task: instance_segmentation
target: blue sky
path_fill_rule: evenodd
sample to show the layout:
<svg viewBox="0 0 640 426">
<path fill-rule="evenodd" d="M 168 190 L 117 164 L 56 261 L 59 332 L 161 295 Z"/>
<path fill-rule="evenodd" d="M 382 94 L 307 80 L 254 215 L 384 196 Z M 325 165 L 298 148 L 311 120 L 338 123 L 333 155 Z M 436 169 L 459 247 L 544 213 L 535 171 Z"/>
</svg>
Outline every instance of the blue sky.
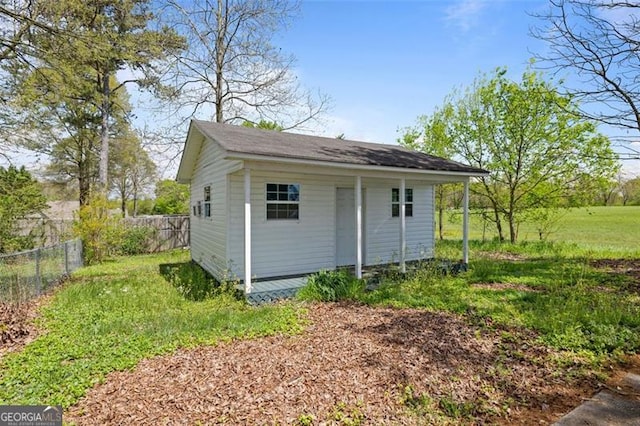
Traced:
<svg viewBox="0 0 640 426">
<path fill-rule="evenodd" d="M 324 92 L 332 98 L 332 106 L 323 122 L 314 129 L 314 133 L 332 137 L 344 133 L 347 138 L 382 143 L 395 143 L 401 128 L 412 125 L 419 115 L 430 114 L 454 89 L 468 87 L 481 72 L 490 72 L 497 67 L 507 66 L 511 78 L 518 80 L 535 52 L 543 52 L 546 45 L 529 35 L 530 28 L 540 23 L 532 14 L 548 11 L 548 0 L 490 0 L 342 1 L 303 0 L 301 15 L 292 22 L 288 31 L 278 34 L 273 43 L 297 58 L 295 71 L 303 87 Z M 159 120 L 147 116 L 143 108 L 137 111 L 139 119 L 137 125 L 149 124 L 153 127 Z M 624 163 L 627 170 L 640 175 L 640 161 Z M 175 164 L 165 169 L 164 177 L 175 177 Z"/>
<path fill-rule="evenodd" d="M 541 23 L 533 15 L 548 11 L 549 1 L 501 0 L 399 1 L 327 1 L 307 0 L 302 3 L 302 16 L 291 24 L 291 28 L 273 41 L 285 51 L 298 57 L 296 72 L 305 87 L 322 91 L 333 98 L 333 106 L 323 124 L 315 131 L 328 137 L 344 133 L 347 138 L 382 143 L 394 143 L 399 135 L 399 129 L 413 124 L 419 115 L 430 114 L 454 89 L 468 87 L 481 72 L 490 72 L 497 67 L 507 66 L 509 77 L 518 80 L 534 54 L 544 52 L 545 44 L 530 35 L 530 28 Z M 640 162 L 624 162 L 625 171 L 640 175 Z"/>
<path fill-rule="evenodd" d="M 292 24 L 290 30 L 274 41 L 298 58 L 297 73 L 306 87 L 319 89 L 333 97 L 333 107 L 324 132 L 331 137 L 344 132 L 348 138 L 387 143 L 395 142 L 398 128 L 411 125 L 418 115 L 431 113 L 454 88 L 470 85 L 479 72 L 488 72 L 499 66 L 507 66 L 512 77 L 517 79 L 527 65 L 533 51 L 543 48 L 540 42 L 527 34 L 536 20 L 526 13 L 545 10 L 548 4 L 544 1 L 461 0 L 456 1 L 304 1 L 302 9 L 302 16 Z"/>
</svg>

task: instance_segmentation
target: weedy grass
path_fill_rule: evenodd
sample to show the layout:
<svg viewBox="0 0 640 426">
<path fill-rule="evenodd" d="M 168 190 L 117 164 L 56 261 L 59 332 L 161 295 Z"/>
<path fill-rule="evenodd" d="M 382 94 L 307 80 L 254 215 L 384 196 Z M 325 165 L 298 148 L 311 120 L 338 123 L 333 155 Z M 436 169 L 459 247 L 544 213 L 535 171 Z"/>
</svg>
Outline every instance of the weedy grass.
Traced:
<svg viewBox="0 0 640 426">
<path fill-rule="evenodd" d="M 159 266 L 163 264 L 188 262 L 188 252 L 177 252 L 128 257 L 81 269 L 74 274 L 70 282 L 57 291 L 49 305 L 43 308 L 41 324 L 45 332 L 20 352 L 7 355 L 0 361 L 0 404 L 42 404 L 70 406 L 81 398 L 90 387 L 104 380 L 109 372 L 134 368 L 142 358 L 172 352 L 177 348 L 213 344 L 230 339 L 299 332 L 302 327 L 300 309 L 292 304 L 284 304 L 253 307 L 227 293 L 222 293 L 201 301 L 192 301 L 185 298 L 160 275 Z"/>
<path fill-rule="evenodd" d="M 329 271 L 324 270 L 310 276 L 307 280 L 307 284 L 297 292 L 297 298 L 301 300 L 310 301 L 317 301 L 332 302 L 342 300 L 356 300 L 364 289 L 365 281 L 357 279 L 346 270 L 342 269 L 341 270 Z"/>
<path fill-rule="evenodd" d="M 420 269 L 401 280 L 389 280 L 373 292 L 363 292 L 359 298 L 365 303 L 430 309 L 465 314 L 469 319 L 490 318 L 497 324 L 524 327 L 535 330 L 541 341 L 555 348 L 585 355 L 589 359 L 598 362 L 610 356 L 640 350 L 640 295 L 635 291 L 627 291 L 630 277 L 603 272 L 591 266 L 590 259 L 608 257 L 609 253 L 583 249 L 577 245 L 545 242 L 506 244 L 472 242 L 471 263 L 468 272 L 453 276 L 444 276 L 429 269 Z M 446 241 L 438 243 L 438 254 L 459 253 L 457 244 Z"/>
</svg>

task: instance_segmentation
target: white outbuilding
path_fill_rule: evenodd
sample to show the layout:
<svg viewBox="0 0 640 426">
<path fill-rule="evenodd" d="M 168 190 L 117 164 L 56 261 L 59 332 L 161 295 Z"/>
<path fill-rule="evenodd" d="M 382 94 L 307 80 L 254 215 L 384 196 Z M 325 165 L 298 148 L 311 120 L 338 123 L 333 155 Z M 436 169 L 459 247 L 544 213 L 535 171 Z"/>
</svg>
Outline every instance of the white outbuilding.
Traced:
<svg viewBox="0 0 640 426">
<path fill-rule="evenodd" d="M 248 298 L 259 300 L 262 293 L 287 292 L 302 284 L 304 276 L 320 270 L 350 266 L 360 278 L 364 266 L 397 263 L 403 270 L 407 261 L 433 258 L 434 254 L 435 232 L 434 184 L 464 182 L 463 262 L 468 262 L 468 186 L 471 178 L 488 174 L 485 170 L 389 144 L 378 144 L 305 135 L 193 120 L 190 125 L 176 180 L 191 185 L 191 258 L 218 279 L 238 278 Z"/>
</svg>

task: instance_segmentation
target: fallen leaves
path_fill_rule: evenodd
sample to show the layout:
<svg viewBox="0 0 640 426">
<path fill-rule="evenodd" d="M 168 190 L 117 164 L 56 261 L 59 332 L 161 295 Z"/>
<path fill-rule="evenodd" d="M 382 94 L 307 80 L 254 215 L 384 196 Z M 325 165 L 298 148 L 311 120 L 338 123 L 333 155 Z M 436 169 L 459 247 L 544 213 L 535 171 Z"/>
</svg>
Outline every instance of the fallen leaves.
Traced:
<svg viewBox="0 0 640 426">
<path fill-rule="evenodd" d="M 407 309 L 378 308 L 349 304 L 317 304 L 309 308 L 310 325 L 303 334 L 229 342 L 216 347 L 200 347 L 146 360 L 132 371 L 109 374 L 105 383 L 94 388 L 65 415 L 65 420 L 83 424 L 294 424 L 312 420 L 313 424 L 423 424 L 427 414 L 430 422 L 477 423 L 525 423 L 534 418 L 547 419 L 572 408 L 590 388 L 556 379 L 563 373 L 550 365 L 549 349 L 535 345 L 530 336 L 503 341 L 499 330 L 470 324 L 461 317 L 449 314 Z M 542 407 L 553 407 L 542 413 Z"/>
<path fill-rule="evenodd" d="M 0 357 L 6 353 L 14 351 L 21 348 L 37 336 L 37 328 L 34 324 L 34 320 L 37 316 L 38 309 L 45 301 L 47 297 L 42 297 L 28 302 L 14 303 L 4 302 L 0 302 Z"/>
</svg>

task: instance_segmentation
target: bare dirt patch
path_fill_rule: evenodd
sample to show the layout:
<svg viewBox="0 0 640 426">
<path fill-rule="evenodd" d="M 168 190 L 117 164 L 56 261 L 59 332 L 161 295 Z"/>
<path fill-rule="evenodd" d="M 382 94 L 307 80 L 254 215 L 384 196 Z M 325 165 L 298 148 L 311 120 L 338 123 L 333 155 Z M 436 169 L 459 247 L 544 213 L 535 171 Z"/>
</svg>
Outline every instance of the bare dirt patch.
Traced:
<svg viewBox="0 0 640 426">
<path fill-rule="evenodd" d="M 528 292 L 538 292 L 542 291 L 538 288 L 536 288 L 522 284 L 506 283 L 477 283 L 472 285 L 472 287 L 477 288 L 499 291 L 508 290 L 512 290 Z"/>
<path fill-rule="evenodd" d="M 105 383 L 90 390 L 85 398 L 65 412 L 65 420 L 83 424 L 302 424 L 303 420 L 313 419 L 312 424 L 417 424 L 468 423 L 537 424 L 556 419 L 577 405 L 582 397 L 590 396 L 595 382 L 590 379 L 571 379 L 550 361 L 554 354 L 548 348 L 537 346 L 529 336 L 483 326 L 470 326 L 463 318 L 449 314 L 407 309 L 375 308 L 360 305 L 318 304 L 309 307 L 310 326 L 303 334 L 291 337 L 282 336 L 231 342 L 215 347 L 201 347 L 143 361 L 133 371 L 110 374 Z"/>
<path fill-rule="evenodd" d="M 523 255 L 515 253 L 503 252 L 491 251 L 489 252 L 481 252 L 481 256 L 487 259 L 503 261 L 509 261 L 514 262 L 523 261 L 527 259 L 527 257 Z"/>
</svg>

